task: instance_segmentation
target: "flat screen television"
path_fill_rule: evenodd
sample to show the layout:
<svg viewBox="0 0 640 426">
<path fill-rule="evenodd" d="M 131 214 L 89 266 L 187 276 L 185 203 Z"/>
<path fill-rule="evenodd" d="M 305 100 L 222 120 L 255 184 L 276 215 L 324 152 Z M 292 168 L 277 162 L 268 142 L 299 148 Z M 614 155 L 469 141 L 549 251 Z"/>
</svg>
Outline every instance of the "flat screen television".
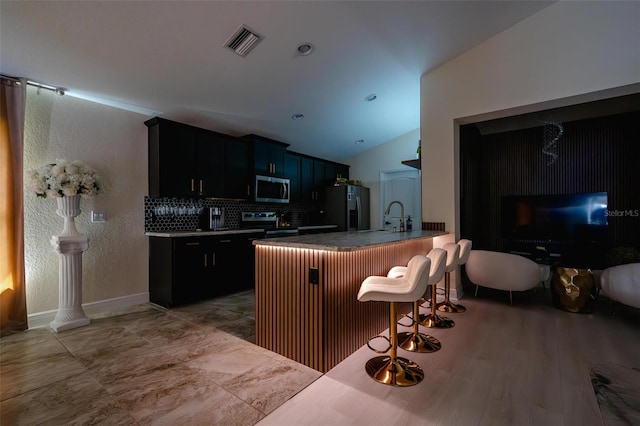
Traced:
<svg viewBox="0 0 640 426">
<path fill-rule="evenodd" d="M 607 192 L 602 192 L 589 193 L 542 195 L 514 196 L 503 196 L 501 200 L 501 236 L 505 239 L 542 241 L 564 243 L 594 243 L 606 241 L 607 219 Z"/>
</svg>

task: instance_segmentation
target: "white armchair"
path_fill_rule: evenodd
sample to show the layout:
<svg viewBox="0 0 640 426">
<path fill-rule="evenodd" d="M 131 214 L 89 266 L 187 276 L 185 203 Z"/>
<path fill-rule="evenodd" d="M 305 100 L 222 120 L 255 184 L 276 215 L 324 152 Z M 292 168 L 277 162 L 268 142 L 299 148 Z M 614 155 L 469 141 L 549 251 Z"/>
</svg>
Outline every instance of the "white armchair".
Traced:
<svg viewBox="0 0 640 426">
<path fill-rule="evenodd" d="M 640 309 L 640 263 L 630 263 L 606 268 L 602 273 L 600 277 L 600 284 L 601 290 L 604 295 L 617 302 L 636 308 Z"/>
<path fill-rule="evenodd" d="M 476 296 L 479 286 L 502 290 L 509 291 L 510 304 L 512 305 L 512 291 L 524 291 L 532 289 L 538 286 L 541 281 L 541 270 L 538 264 L 522 256 L 501 252 L 478 250 L 472 250 L 466 263 L 466 274 L 470 281 L 476 285 Z"/>
</svg>

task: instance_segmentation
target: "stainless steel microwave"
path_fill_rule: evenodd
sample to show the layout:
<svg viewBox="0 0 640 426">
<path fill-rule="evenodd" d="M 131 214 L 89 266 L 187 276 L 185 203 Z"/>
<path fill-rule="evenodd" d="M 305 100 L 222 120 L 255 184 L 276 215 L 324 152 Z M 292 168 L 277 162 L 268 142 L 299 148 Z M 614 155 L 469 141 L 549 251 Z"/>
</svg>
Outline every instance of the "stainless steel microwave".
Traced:
<svg viewBox="0 0 640 426">
<path fill-rule="evenodd" d="M 258 202 L 285 203 L 289 203 L 290 199 L 290 180 L 286 178 L 272 177 L 268 176 L 256 175 L 255 184 L 255 201 Z"/>
</svg>

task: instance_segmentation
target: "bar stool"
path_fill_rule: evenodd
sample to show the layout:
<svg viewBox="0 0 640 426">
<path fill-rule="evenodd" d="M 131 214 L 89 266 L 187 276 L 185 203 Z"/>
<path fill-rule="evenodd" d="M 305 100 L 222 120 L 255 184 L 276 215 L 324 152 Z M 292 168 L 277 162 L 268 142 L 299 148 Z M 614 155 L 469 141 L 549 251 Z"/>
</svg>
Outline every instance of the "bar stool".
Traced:
<svg viewBox="0 0 640 426">
<path fill-rule="evenodd" d="M 412 326 L 413 328 L 411 332 L 406 332 L 398 333 L 398 346 L 403 349 L 412 352 L 431 353 L 441 349 L 441 344 L 439 340 L 432 336 L 419 332 L 419 300 L 415 300 L 413 305 L 412 318 Z M 434 285 L 441 280 L 444 273 L 446 258 L 446 251 L 442 249 L 436 248 L 431 250 L 427 256 L 431 261 L 428 283 L 428 285 Z M 399 277 L 405 274 L 406 267 L 400 266 L 395 266 L 389 272 L 387 277 Z"/>
<path fill-rule="evenodd" d="M 451 328 L 455 326 L 455 322 L 448 318 L 437 315 L 436 309 L 437 285 L 433 284 L 432 287 L 432 297 L 430 314 L 421 314 L 419 317 L 420 324 L 426 327 L 433 328 Z M 458 257 L 460 249 L 460 245 L 453 243 L 446 243 L 443 248 L 446 253 L 446 260 L 443 274 L 442 274 L 437 282 L 441 279 L 444 274 L 446 282 L 447 271 L 453 270 L 457 264 L 456 260 Z"/>
<path fill-rule="evenodd" d="M 371 338 L 367 344 L 370 349 L 377 353 L 385 353 L 389 350 L 389 355 L 377 356 L 367 361 L 365 368 L 368 375 L 378 382 L 389 385 L 405 387 L 415 385 L 424 379 L 424 373 L 418 364 L 405 358 L 397 356 L 397 302 L 413 302 L 419 299 L 426 290 L 431 262 L 429 258 L 423 255 L 416 255 L 409 262 L 404 276 L 397 278 L 392 278 L 380 276 L 369 276 L 362 283 L 357 298 L 360 302 L 373 301 L 384 301 L 390 303 L 390 317 L 389 338 L 378 336 Z M 383 351 L 376 350 L 370 346 L 370 341 L 378 337 L 386 339 L 390 346 Z"/>
<path fill-rule="evenodd" d="M 461 313 L 466 311 L 466 309 L 463 305 L 455 304 L 449 300 L 450 296 L 450 273 L 454 270 L 456 266 L 461 266 L 465 264 L 471 251 L 472 243 L 470 240 L 462 239 L 457 244 L 459 247 L 459 255 L 454 259 L 455 261 L 452 265 L 448 266 L 445 273 L 445 300 L 436 305 L 438 311 L 450 313 Z M 449 264 L 449 258 L 447 262 Z"/>
</svg>

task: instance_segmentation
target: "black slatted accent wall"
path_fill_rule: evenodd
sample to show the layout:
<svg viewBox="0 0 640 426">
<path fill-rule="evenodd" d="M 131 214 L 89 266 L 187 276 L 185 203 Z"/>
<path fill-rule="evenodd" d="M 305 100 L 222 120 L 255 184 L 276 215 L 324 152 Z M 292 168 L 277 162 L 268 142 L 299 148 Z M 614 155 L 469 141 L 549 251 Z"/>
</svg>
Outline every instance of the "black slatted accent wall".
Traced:
<svg viewBox="0 0 640 426">
<path fill-rule="evenodd" d="M 549 157 L 543 153 L 544 137 L 543 126 L 482 136 L 474 124 L 461 126 L 461 236 L 473 240 L 475 249 L 503 250 L 503 243 L 500 237 L 500 199 L 506 195 L 532 195 L 595 192 L 604 191 L 608 193 L 608 210 L 618 214 L 608 218 L 608 248 L 620 246 L 640 246 L 640 217 L 636 215 L 640 208 L 640 116 L 640 111 L 562 123 L 565 131 L 558 141 L 558 159 L 549 165 Z"/>
</svg>

